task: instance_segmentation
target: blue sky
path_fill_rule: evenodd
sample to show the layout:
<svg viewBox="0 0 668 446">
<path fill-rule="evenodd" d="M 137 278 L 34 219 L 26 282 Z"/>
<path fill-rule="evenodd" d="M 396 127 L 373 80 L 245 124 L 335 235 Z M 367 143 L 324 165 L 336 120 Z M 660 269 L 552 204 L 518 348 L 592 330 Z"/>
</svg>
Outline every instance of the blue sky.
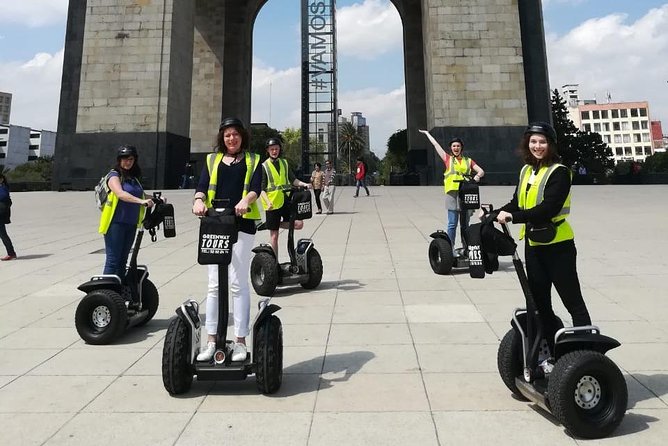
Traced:
<svg viewBox="0 0 668 446">
<path fill-rule="evenodd" d="M 552 89 L 566 83 L 579 83 L 582 97 L 603 99 L 609 91 L 614 101 L 649 100 L 652 118 L 664 121 L 664 134 L 668 129 L 668 1 L 646 0 L 542 0 L 548 46 L 548 62 Z M 337 0 L 339 66 L 339 104 L 345 116 L 356 110 L 363 112 L 370 127 L 372 148 L 379 156 L 383 156 L 385 143 L 392 132 L 405 126 L 402 32 L 398 13 L 389 0 Z M 67 6 L 67 0 L 0 0 L 0 9 L 3 13 L 3 25 L 0 29 L 0 90 L 13 92 L 12 123 L 39 128 L 56 129 Z M 279 129 L 299 126 L 300 1 L 296 0 L 269 0 L 257 18 L 254 37 L 253 101 L 252 120 L 268 122 Z M 269 109 L 271 84 L 271 114 Z"/>
</svg>

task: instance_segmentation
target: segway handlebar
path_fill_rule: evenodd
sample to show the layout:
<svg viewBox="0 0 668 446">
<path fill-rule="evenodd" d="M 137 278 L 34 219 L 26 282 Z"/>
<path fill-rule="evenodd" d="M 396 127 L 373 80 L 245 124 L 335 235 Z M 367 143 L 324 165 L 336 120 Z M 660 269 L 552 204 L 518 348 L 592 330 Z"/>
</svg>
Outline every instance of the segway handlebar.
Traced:
<svg viewBox="0 0 668 446">
<path fill-rule="evenodd" d="M 475 183 L 475 178 L 474 180 L 475 175 L 465 174 L 458 174 L 463 177 L 465 178 L 461 179 L 455 179 L 454 182 L 457 183 Z"/>
</svg>

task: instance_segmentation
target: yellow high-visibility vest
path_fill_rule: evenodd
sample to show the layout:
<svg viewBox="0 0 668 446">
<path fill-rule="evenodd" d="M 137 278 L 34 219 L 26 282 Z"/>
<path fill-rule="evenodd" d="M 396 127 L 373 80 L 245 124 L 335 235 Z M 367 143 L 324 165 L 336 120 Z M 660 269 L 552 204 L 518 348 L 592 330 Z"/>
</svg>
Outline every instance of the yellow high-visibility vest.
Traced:
<svg viewBox="0 0 668 446">
<path fill-rule="evenodd" d="M 564 166 L 556 163 L 548 167 L 546 166 L 540 168 L 535 176 L 532 186 L 528 190 L 528 184 L 532 173 L 533 167 L 529 165 L 525 165 L 520 172 L 518 191 L 518 205 L 521 210 L 530 209 L 538 205 L 543 201 L 545 187 L 550 176 L 558 167 Z M 556 227 L 556 236 L 550 243 L 541 243 L 528 240 L 530 246 L 548 245 L 568 240 L 574 239 L 574 233 L 570 225 L 566 220 L 570 212 L 571 194 L 570 191 L 560 211 L 560 212 L 550 220 L 555 224 L 559 223 Z M 519 234 L 521 240 L 525 235 L 526 229 L 526 225 L 522 224 Z"/>
<path fill-rule="evenodd" d="M 218 177 L 218 167 L 224 156 L 222 152 L 207 154 L 207 166 L 210 178 L 207 194 L 206 204 L 207 208 L 212 207 L 212 202 L 215 197 Z M 246 196 L 250 190 L 250 185 L 253 174 L 260 161 L 260 156 L 254 153 L 246 152 L 245 154 L 246 172 L 244 182 L 244 186 L 242 194 L 242 198 Z M 243 218 L 257 220 L 261 218 L 257 202 L 253 202 L 249 206 L 251 210 L 242 216 Z"/>
<path fill-rule="evenodd" d="M 460 183 L 454 180 L 463 180 L 463 174 L 470 175 L 472 162 L 470 158 L 462 156 L 460 162 L 455 156 L 450 156 L 450 161 L 448 169 L 444 171 L 444 189 L 445 193 L 453 191 L 459 191 Z"/>
<path fill-rule="evenodd" d="M 98 232 L 102 234 L 106 234 L 112 220 L 118 204 L 119 200 L 117 196 L 110 190 L 107 200 L 102 210 L 99 225 Z M 137 227 L 141 225 L 144 217 L 146 208 L 140 205 Z M 136 181 L 141 185 L 138 180 Z M 145 198 L 145 195 L 142 196 Z"/>
<path fill-rule="evenodd" d="M 263 167 L 266 173 L 267 179 L 267 186 L 265 190 L 269 199 L 272 204 L 272 210 L 280 209 L 284 203 L 284 191 L 291 188 L 288 178 L 288 165 L 287 160 L 280 158 L 278 160 L 281 166 L 279 174 L 270 158 L 269 158 L 263 162 Z M 266 211 L 268 204 L 263 202 L 263 207 Z"/>
</svg>

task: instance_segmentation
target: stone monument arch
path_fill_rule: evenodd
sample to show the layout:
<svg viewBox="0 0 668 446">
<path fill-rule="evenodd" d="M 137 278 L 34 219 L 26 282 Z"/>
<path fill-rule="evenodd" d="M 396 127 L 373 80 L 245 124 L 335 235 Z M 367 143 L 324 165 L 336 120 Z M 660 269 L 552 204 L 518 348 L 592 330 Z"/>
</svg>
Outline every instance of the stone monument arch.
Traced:
<svg viewBox="0 0 668 446">
<path fill-rule="evenodd" d="M 176 188 L 186 162 L 209 151 L 222 116 L 235 115 L 249 123 L 251 102 L 252 38 L 256 16 L 268 0 L 77 0 L 69 4 L 53 186 L 57 189 L 91 187 L 114 159 L 115 147 L 124 142 L 137 145 L 148 188 Z M 491 181 L 514 181 L 519 162 L 512 152 L 528 120 L 550 120 L 549 90 L 540 0 L 390 0 L 398 10 L 403 26 L 407 122 L 409 133 L 409 169 L 418 175 L 421 184 L 441 184 L 442 164 L 418 129 L 427 127 L 442 143 L 457 135 L 466 141 L 467 153 L 483 165 Z M 279 0 L 315 2 L 319 0 Z"/>
</svg>

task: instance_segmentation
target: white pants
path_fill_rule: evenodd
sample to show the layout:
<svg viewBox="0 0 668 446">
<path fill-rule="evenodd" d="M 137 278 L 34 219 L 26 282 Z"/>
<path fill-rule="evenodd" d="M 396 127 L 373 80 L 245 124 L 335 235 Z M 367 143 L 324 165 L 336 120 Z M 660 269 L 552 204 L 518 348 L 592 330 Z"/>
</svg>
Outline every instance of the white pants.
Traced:
<svg viewBox="0 0 668 446">
<path fill-rule="evenodd" d="M 322 200 L 328 212 L 334 212 L 334 201 L 335 185 L 323 186 Z"/>
<path fill-rule="evenodd" d="M 228 268 L 229 290 L 233 309 L 235 336 L 242 338 L 249 335 L 250 304 L 249 273 L 252 247 L 254 242 L 254 235 L 245 233 L 239 231 L 237 242 L 233 245 L 232 259 Z M 216 335 L 218 323 L 218 265 L 208 265 L 208 290 L 206 302 L 206 317 L 205 326 L 208 335 Z M 227 324 L 227 319 L 223 323 Z"/>
</svg>

